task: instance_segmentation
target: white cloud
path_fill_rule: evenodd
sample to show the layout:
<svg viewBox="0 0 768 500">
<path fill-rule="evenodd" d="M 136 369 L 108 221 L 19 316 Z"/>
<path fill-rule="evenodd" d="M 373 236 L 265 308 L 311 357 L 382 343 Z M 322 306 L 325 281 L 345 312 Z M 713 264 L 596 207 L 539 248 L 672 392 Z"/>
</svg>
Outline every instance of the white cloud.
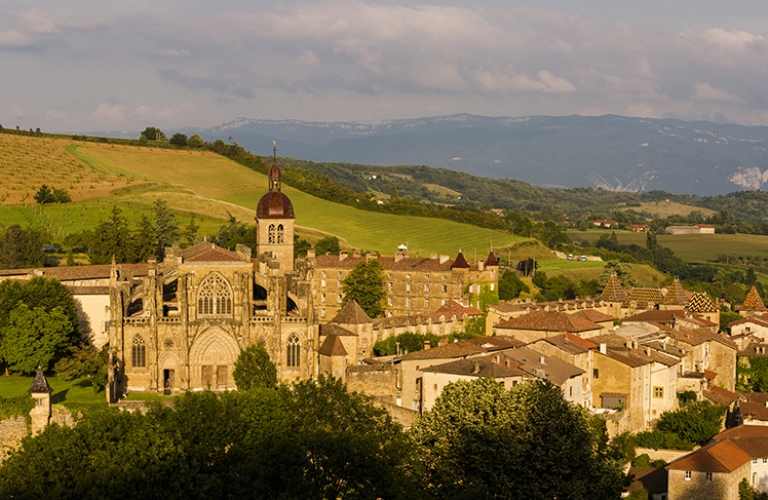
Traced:
<svg viewBox="0 0 768 500">
<path fill-rule="evenodd" d="M 9 31 L 0 32 L 0 49 L 13 49 L 30 47 L 34 45 L 34 40 L 30 36 L 15 30 L 7 30 Z"/>
<path fill-rule="evenodd" d="M 570 93 L 576 91 L 576 87 L 566 79 L 555 76 L 550 71 L 542 70 L 536 74 L 536 78 L 532 78 L 524 74 L 516 74 L 510 69 L 502 70 L 498 69 L 492 70 L 478 69 L 473 75 L 476 82 L 482 90 L 493 92 L 531 92 L 554 93 Z"/>
<path fill-rule="evenodd" d="M 309 66 L 317 66 L 320 61 L 317 55 L 313 51 L 309 50 L 305 50 L 299 58 L 299 64 Z"/>
<path fill-rule="evenodd" d="M 694 97 L 699 100 L 720 102 L 727 103 L 739 103 L 744 102 L 739 98 L 722 89 L 714 87 L 707 83 L 697 83 L 694 89 Z"/>
</svg>

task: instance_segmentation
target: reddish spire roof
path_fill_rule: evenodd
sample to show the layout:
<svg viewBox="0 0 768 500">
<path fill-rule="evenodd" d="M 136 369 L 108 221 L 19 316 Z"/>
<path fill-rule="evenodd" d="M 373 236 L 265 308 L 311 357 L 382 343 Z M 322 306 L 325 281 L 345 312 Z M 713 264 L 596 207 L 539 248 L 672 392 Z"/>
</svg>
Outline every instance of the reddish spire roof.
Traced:
<svg viewBox="0 0 768 500">
<path fill-rule="evenodd" d="M 451 266 L 451 269 L 458 268 L 469 268 L 471 267 L 467 262 L 462 253 L 463 252 L 459 252 L 456 259 Z"/>
<path fill-rule="evenodd" d="M 499 262 L 492 250 L 489 254 L 489 255 L 484 264 L 486 267 L 491 266 L 499 266 Z"/>
</svg>

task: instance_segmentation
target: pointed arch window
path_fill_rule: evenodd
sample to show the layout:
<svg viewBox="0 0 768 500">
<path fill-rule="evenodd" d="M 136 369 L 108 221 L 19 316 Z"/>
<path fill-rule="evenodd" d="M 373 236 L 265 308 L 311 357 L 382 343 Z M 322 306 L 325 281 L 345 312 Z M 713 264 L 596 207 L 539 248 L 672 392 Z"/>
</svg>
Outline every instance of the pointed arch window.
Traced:
<svg viewBox="0 0 768 500">
<path fill-rule="evenodd" d="M 276 229 L 274 224 L 270 224 L 268 227 L 268 243 L 270 244 L 274 244 L 276 240 Z"/>
<path fill-rule="evenodd" d="M 146 367 L 146 345 L 144 339 L 140 336 L 136 336 L 133 340 L 131 354 L 131 361 L 132 367 Z"/>
<path fill-rule="evenodd" d="M 225 278 L 217 273 L 213 273 L 205 278 L 201 284 L 198 294 L 198 316 L 212 316 L 231 315 L 233 308 L 233 294 L 231 286 Z"/>
<path fill-rule="evenodd" d="M 294 334 L 289 337 L 287 345 L 287 354 L 286 365 L 289 367 L 300 367 L 300 359 L 301 343 L 299 337 Z"/>
<path fill-rule="evenodd" d="M 283 244 L 284 242 L 284 226 L 280 223 L 277 227 L 277 243 L 279 244 Z"/>
</svg>

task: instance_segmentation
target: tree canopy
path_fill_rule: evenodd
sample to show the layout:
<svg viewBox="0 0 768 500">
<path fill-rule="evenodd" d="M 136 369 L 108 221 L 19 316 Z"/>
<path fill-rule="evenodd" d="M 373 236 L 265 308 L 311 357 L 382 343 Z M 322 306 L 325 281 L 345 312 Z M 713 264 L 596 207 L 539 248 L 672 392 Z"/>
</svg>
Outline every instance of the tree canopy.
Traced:
<svg viewBox="0 0 768 500">
<path fill-rule="evenodd" d="M 274 388 L 277 384 L 277 371 L 275 365 L 271 360 L 265 347 L 258 343 L 253 344 L 242 350 L 234 364 L 233 376 L 238 389 L 246 391 L 254 387 L 269 388 Z"/>
<path fill-rule="evenodd" d="M 383 265 L 377 260 L 363 260 L 357 264 L 342 282 L 342 290 L 345 295 L 342 301 L 342 306 L 354 299 L 366 313 L 373 318 L 383 316 L 385 311 L 384 304 L 386 293 L 383 286 L 384 282 L 383 273 L 385 269 Z"/>
</svg>

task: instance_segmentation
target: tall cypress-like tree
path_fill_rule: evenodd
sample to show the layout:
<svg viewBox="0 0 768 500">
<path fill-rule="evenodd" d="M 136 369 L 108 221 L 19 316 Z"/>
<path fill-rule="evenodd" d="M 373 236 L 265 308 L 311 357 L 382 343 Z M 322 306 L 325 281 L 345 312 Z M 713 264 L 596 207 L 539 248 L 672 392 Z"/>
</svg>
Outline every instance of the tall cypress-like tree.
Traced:
<svg viewBox="0 0 768 500">
<path fill-rule="evenodd" d="M 133 261 L 131 239 L 131 232 L 127 220 L 122 216 L 122 212 L 118 207 L 113 206 L 110 217 L 107 221 L 98 224 L 93 233 L 93 238 L 89 245 L 90 247 L 90 259 L 93 264 L 105 264 L 110 263 L 113 257 L 117 263 L 128 263 Z"/>
<path fill-rule="evenodd" d="M 140 221 L 138 226 L 133 233 L 132 240 L 134 259 L 139 262 L 144 262 L 156 256 L 157 248 L 157 242 L 155 228 L 150 219 L 145 214 Z"/>
<path fill-rule="evenodd" d="M 158 261 L 163 261 L 165 253 L 165 248 L 170 246 L 176 242 L 179 238 L 179 226 L 173 213 L 168 206 L 167 202 L 163 200 L 157 199 L 154 205 L 155 221 L 155 236 L 157 244 L 156 249 L 156 256 Z"/>
</svg>

